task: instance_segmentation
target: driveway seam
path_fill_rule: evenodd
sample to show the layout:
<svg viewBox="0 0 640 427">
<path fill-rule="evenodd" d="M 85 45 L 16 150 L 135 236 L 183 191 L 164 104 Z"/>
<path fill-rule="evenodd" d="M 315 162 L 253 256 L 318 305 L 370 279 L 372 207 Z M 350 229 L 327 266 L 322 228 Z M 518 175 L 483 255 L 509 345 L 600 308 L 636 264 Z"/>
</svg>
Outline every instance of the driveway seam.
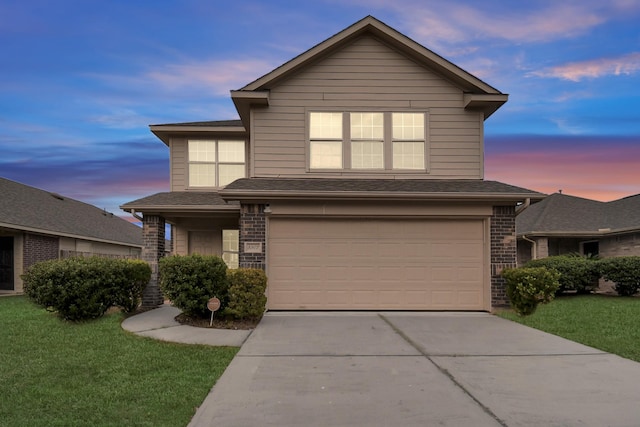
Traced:
<svg viewBox="0 0 640 427">
<path fill-rule="evenodd" d="M 402 338 L 438 369 L 441 373 L 451 380 L 462 392 L 468 396 L 479 405 L 481 409 L 499 423 L 502 427 L 508 427 L 508 425 L 495 414 L 489 407 L 484 404 L 468 390 L 446 369 L 442 367 L 433 360 L 431 355 L 429 354 L 420 346 L 382 314 L 378 312 L 378 316 L 384 321 Z"/>
</svg>

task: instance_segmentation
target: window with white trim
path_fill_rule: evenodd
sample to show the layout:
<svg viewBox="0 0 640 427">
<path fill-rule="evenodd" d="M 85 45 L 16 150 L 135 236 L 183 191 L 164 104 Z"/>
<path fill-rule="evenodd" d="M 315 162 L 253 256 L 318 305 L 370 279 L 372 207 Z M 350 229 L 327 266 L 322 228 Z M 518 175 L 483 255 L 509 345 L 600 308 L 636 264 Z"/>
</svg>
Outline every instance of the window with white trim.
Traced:
<svg viewBox="0 0 640 427">
<path fill-rule="evenodd" d="M 222 230 L 222 258 L 228 266 L 226 267 L 233 269 L 238 268 L 239 264 L 239 230 Z"/>
<path fill-rule="evenodd" d="M 309 112 L 309 170 L 335 169 L 359 171 L 372 170 L 404 170 L 411 171 L 426 170 L 426 112 Z"/>
<path fill-rule="evenodd" d="M 222 187 L 238 179 L 246 176 L 245 165 L 245 142 L 240 140 L 188 140 L 188 147 L 189 187 Z"/>
</svg>

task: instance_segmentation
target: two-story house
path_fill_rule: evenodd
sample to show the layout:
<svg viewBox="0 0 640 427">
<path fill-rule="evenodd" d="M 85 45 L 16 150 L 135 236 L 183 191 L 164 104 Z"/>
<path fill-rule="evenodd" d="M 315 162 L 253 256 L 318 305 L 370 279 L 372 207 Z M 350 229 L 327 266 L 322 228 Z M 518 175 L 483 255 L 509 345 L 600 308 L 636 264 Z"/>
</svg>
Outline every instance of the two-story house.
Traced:
<svg viewBox="0 0 640 427">
<path fill-rule="evenodd" d="M 171 223 L 174 253 L 219 254 L 231 266 L 264 268 L 269 276 L 267 309 L 316 309 L 487 310 L 507 302 L 500 270 L 516 265 L 515 214 L 517 204 L 544 197 L 539 193 L 483 178 L 483 122 L 507 101 L 508 96 L 374 18 L 368 16 L 242 88 L 230 93 L 241 120 L 151 125 L 151 131 L 170 148 L 171 190 L 128 203 L 121 208 L 143 216 L 145 243 L 144 258 L 154 265 L 163 252 L 165 221 Z M 150 305 L 163 301 L 154 278 L 145 293 L 145 304 Z"/>
</svg>

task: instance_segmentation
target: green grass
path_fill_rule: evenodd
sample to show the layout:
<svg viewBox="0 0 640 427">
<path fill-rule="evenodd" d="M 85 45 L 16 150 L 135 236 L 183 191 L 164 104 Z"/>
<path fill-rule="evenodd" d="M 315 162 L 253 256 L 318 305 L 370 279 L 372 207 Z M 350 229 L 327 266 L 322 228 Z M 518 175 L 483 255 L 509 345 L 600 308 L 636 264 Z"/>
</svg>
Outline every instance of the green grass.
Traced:
<svg viewBox="0 0 640 427">
<path fill-rule="evenodd" d="M 539 306 L 536 312 L 532 316 L 521 317 L 510 311 L 500 312 L 500 316 L 580 343 L 636 361 L 640 362 L 640 298 L 606 296 L 602 295 L 561 296 L 548 304 Z"/>
<path fill-rule="evenodd" d="M 183 345 L 160 342 L 126 333 L 120 326 L 123 316 L 117 312 L 95 321 L 77 324 L 62 321 L 53 314 L 34 305 L 23 297 L 1 297 L 0 303 L 0 426 L 185 426 L 236 353 L 238 348 Z"/>
</svg>

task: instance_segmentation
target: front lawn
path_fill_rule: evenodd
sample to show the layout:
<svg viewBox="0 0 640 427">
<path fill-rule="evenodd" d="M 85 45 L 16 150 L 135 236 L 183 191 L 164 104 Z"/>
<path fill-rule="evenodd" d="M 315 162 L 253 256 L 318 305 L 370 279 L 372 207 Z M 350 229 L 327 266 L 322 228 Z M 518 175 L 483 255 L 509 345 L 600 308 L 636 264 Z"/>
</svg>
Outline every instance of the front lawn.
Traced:
<svg viewBox="0 0 640 427">
<path fill-rule="evenodd" d="M 185 426 L 237 352 L 238 348 L 185 345 L 160 342 L 130 334 L 121 329 L 122 314 L 114 313 L 97 320 L 78 324 L 64 322 L 51 313 L 34 305 L 24 297 L 1 297 L 0 303 L 0 426 Z"/>
<path fill-rule="evenodd" d="M 502 317 L 590 346 L 640 362 L 640 325 L 638 321 L 640 317 L 640 298 L 606 296 L 601 295 L 560 296 L 547 305 L 540 305 L 533 315 L 521 317 L 510 311 L 505 311 L 497 314 Z"/>
</svg>

